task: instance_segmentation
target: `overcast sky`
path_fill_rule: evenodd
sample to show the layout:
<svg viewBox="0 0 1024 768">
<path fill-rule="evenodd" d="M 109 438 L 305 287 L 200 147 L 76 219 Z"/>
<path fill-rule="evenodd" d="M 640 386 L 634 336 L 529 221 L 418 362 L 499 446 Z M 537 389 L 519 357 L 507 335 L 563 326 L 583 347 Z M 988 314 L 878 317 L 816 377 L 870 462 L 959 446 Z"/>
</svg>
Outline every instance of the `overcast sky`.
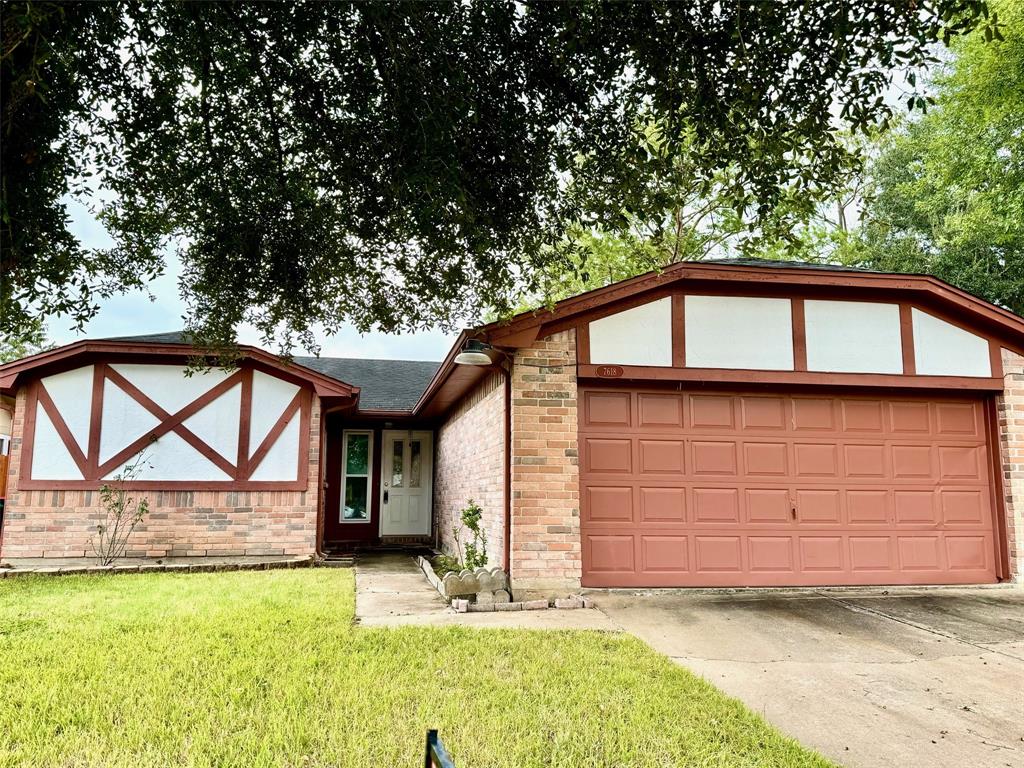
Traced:
<svg viewBox="0 0 1024 768">
<path fill-rule="evenodd" d="M 102 301 L 100 313 L 87 325 L 84 333 L 77 333 L 66 318 L 51 318 L 48 324 L 49 338 L 60 346 L 81 339 L 165 332 L 182 329 L 185 308 L 178 291 L 179 262 L 171 256 L 163 276 L 150 284 L 153 301 L 141 290 Z M 319 333 L 321 356 L 418 360 L 441 360 L 449 350 L 455 338 L 437 331 L 431 331 L 399 336 L 377 333 L 362 335 L 349 327 L 331 338 Z M 102 225 L 80 204 L 71 202 L 69 209 L 72 219 L 71 229 L 81 240 L 85 247 L 102 247 L 112 244 Z M 260 346 L 260 339 L 253 329 L 239 328 L 239 341 Z M 298 355 L 307 354 L 304 350 L 297 349 L 293 352 Z"/>
</svg>

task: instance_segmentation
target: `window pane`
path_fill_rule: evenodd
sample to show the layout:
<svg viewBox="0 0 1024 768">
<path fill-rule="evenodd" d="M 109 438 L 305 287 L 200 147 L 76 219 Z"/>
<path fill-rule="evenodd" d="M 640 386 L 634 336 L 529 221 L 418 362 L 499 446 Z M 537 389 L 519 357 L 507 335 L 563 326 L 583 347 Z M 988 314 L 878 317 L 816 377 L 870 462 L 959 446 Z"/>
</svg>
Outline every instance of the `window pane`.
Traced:
<svg viewBox="0 0 1024 768">
<path fill-rule="evenodd" d="M 404 479 L 403 474 L 404 448 L 404 441 L 396 439 L 393 443 L 391 478 L 391 483 L 392 487 L 402 487 Z"/>
<path fill-rule="evenodd" d="M 419 440 L 411 440 L 410 444 L 409 488 L 416 488 L 420 487 L 421 464 L 421 444 Z"/>
<path fill-rule="evenodd" d="M 368 520 L 367 493 L 367 487 L 368 479 L 364 477 L 348 477 L 345 482 L 345 501 L 342 516 L 343 520 Z"/>
<path fill-rule="evenodd" d="M 363 434 L 349 434 L 347 438 L 346 461 L 345 473 L 351 475 L 368 475 L 369 457 L 368 453 L 369 445 L 369 435 Z"/>
</svg>

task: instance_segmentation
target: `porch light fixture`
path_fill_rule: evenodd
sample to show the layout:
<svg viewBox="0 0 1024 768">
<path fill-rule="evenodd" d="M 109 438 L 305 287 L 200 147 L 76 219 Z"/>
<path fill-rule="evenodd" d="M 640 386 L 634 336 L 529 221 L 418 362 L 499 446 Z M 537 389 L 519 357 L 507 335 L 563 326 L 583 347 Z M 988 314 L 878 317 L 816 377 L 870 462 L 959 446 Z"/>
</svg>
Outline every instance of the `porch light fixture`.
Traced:
<svg viewBox="0 0 1024 768">
<path fill-rule="evenodd" d="M 471 339 L 466 342 L 459 354 L 455 357 L 454 362 L 461 365 L 488 366 L 493 364 L 495 352 L 490 344 L 475 339 Z"/>
</svg>

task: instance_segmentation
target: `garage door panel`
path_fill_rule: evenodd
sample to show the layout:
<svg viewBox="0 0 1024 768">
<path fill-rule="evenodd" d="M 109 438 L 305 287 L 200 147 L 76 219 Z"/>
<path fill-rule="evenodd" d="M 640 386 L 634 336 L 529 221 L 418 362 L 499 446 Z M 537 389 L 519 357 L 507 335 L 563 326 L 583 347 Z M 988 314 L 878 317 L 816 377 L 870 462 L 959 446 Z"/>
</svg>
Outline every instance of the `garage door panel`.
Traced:
<svg viewBox="0 0 1024 768">
<path fill-rule="evenodd" d="M 694 522 L 718 524 L 724 522 L 739 523 L 739 491 L 735 488 L 693 488 L 694 508 Z"/>
<path fill-rule="evenodd" d="M 792 505 L 790 492 L 785 489 L 745 488 L 744 497 L 746 512 L 745 520 L 749 523 L 756 524 L 789 524 L 792 518 Z"/>
<path fill-rule="evenodd" d="M 741 537 L 735 536 L 694 535 L 695 549 L 696 570 L 701 573 L 716 572 L 731 572 L 738 573 L 742 571 Z"/>
<path fill-rule="evenodd" d="M 681 428 L 683 424 L 683 396 L 675 394 L 663 394 L 641 393 L 638 397 L 638 406 L 639 426 L 645 428 L 661 429 L 666 428 Z"/>
<path fill-rule="evenodd" d="M 583 505 L 586 520 L 598 523 L 635 523 L 633 512 L 633 486 L 590 486 L 585 488 L 584 493 L 587 503 Z"/>
<path fill-rule="evenodd" d="M 895 559 L 892 537 L 888 536 L 850 536 L 848 541 L 851 570 L 855 572 L 890 572 L 894 569 Z"/>
<path fill-rule="evenodd" d="M 689 569 L 688 537 L 673 535 L 644 535 L 640 537 L 641 555 L 644 571 L 654 573 L 687 573 Z"/>
<path fill-rule="evenodd" d="M 979 407 L 973 403 L 935 403 L 937 434 L 945 436 L 963 436 L 978 437 L 983 434 L 983 424 Z"/>
<path fill-rule="evenodd" d="M 633 442 L 628 439 L 596 438 L 585 439 L 585 453 L 586 461 L 585 470 L 594 473 L 608 473 L 631 474 L 633 466 L 632 457 Z"/>
<path fill-rule="evenodd" d="M 897 401 L 889 403 L 890 428 L 893 433 L 900 434 L 929 434 L 931 430 L 930 404 L 926 402 Z"/>
<path fill-rule="evenodd" d="M 833 443 L 798 443 L 794 446 L 795 464 L 795 475 L 800 478 L 807 477 L 826 477 L 833 478 L 838 477 L 839 473 L 838 447 Z"/>
<path fill-rule="evenodd" d="M 951 398 L 778 395 L 742 393 L 606 390 L 616 397 L 593 398 L 581 387 L 580 429 L 581 507 L 585 586 L 698 586 L 976 583 L 996 580 L 990 461 L 982 403 Z"/>
<path fill-rule="evenodd" d="M 742 417 L 742 429 L 746 431 L 757 430 L 781 430 L 785 428 L 786 422 L 786 401 L 781 397 L 744 397 L 739 400 Z"/>
<path fill-rule="evenodd" d="M 883 489 L 850 489 L 845 492 L 848 523 L 852 526 L 886 524 L 894 518 L 890 510 L 891 504 L 891 496 L 890 491 Z"/>
<path fill-rule="evenodd" d="M 879 400 L 846 400 L 841 402 L 843 430 L 850 433 L 864 432 L 869 433 L 880 433 L 884 431 L 884 414 L 883 403 Z"/>
<path fill-rule="evenodd" d="M 663 524 L 668 523 L 687 523 L 686 508 L 686 489 L 682 487 L 639 487 L 641 521 L 645 523 Z"/>
<path fill-rule="evenodd" d="M 752 572 L 762 573 L 767 572 L 789 574 L 794 573 L 793 539 L 788 536 L 751 536 L 747 538 L 748 545 L 749 567 Z"/>
<path fill-rule="evenodd" d="M 734 413 L 734 398 L 729 395 L 693 395 L 689 397 L 690 403 L 690 424 L 694 429 L 711 428 L 733 430 L 735 426 Z"/>
<path fill-rule="evenodd" d="M 714 441 L 696 440 L 691 443 L 693 471 L 694 475 L 730 475 L 735 476 L 737 472 L 737 447 L 735 441 Z"/>
<path fill-rule="evenodd" d="M 744 469 L 747 476 L 785 478 L 789 476 L 788 443 L 748 442 L 743 442 Z"/>
<path fill-rule="evenodd" d="M 842 523 L 841 506 L 841 492 L 837 489 L 798 489 L 795 493 L 797 517 L 801 523 L 810 524 L 838 524 Z"/>
<path fill-rule="evenodd" d="M 684 440 L 646 439 L 637 439 L 639 460 L 639 472 L 643 474 L 653 473 L 658 474 L 666 473 L 675 474 L 683 474 L 685 467 L 685 444 Z"/>
</svg>

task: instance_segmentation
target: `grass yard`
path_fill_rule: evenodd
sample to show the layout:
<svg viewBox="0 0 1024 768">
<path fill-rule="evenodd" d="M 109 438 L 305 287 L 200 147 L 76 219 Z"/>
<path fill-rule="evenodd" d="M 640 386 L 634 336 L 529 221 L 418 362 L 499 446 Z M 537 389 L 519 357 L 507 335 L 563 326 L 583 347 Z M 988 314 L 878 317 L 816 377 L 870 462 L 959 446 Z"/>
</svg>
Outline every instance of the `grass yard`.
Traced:
<svg viewBox="0 0 1024 768">
<path fill-rule="evenodd" d="M 630 637 L 611 634 L 439 628 L 369 629 L 353 627 L 354 587 L 351 570 L 317 569 L 209 574 L 29 578 L 0 580 L 0 766 L 378 766 L 419 768 L 426 728 L 438 727 L 459 768 L 499 766 L 824 766 L 828 762 L 784 737 L 738 703 Z"/>
</svg>

